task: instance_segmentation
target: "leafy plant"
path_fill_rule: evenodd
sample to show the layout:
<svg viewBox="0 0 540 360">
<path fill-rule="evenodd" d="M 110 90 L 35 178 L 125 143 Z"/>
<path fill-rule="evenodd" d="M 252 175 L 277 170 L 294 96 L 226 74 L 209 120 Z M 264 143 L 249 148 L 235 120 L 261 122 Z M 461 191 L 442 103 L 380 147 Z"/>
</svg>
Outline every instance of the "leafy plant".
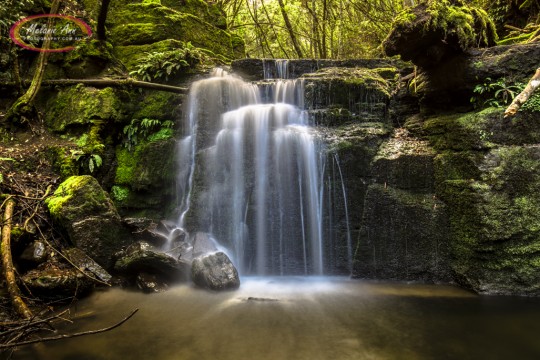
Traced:
<svg viewBox="0 0 540 360">
<path fill-rule="evenodd" d="M 125 126 L 123 130 L 124 137 L 123 144 L 130 152 L 141 140 L 146 140 L 151 135 L 163 129 L 172 129 L 174 123 L 169 120 L 161 120 L 145 118 L 141 120 L 137 119 L 133 119 L 130 124 Z"/>
<path fill-rule="evenodd" d="M 490 78 L 486 78 L 484 82 L 475 86 L 473 92 L 478 95 L 473 96 L 470 100 L 474 105 L 476 107 L 482 106 L 493 107 L 500 107 L 509 104 L 523 88 L 523 84 L 508 84 L 505 78 L 501 78 L 495 81 Z"/>
<path fill-rule="evenodd" d="M 92 174 L 95 169 L 99 168 L 102 164 L 102 159 L 100 155 L 93 153 L 86 153 L 81 150 L 75 150 L 71 149 L 71 156 L 79 165 L 81 167 L 86 170 L 87 168 Z"/>
<path fill-rule="evenodd" d="M 190 68 L 203 61 L 205 57 L 204 53 L 199 49 L 195 47 L 189 42 L 183 48 L 168 51 L 147 53 L 145 57 L 141 58 L 136 70 L 130 72 L 130 75 L 145 81 L 160 80 L 168 80 L 170 76 L 176 75 L 182 70 Z"/>
</svg>

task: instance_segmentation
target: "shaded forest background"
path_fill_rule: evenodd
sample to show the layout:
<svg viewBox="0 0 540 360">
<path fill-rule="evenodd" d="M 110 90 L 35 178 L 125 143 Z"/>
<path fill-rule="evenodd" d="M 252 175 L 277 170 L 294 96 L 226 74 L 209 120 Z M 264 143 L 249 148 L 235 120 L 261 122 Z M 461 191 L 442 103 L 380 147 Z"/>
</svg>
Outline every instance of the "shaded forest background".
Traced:
<svg viewBox="0 0 540 360">
<path fill-rule="evenodd" d="M 227 15 L 227 27 L 245 39 L 247 56 L 261 58 L 324 58 L 339 59 L 383 56 L 381 44 L 389 32 L 394 22 L 405 8 L 415 6 L 423 2 L 412 0 L 220 0 L 219 5 Z M 539 21 L 540 2 L 536 0 L 476 0 L 474 1 L 441 1 L 444 3 L 475 7 L 484 11 L 495 21 L 501 40 L 505 43 L 512 43 L 531 39 L 531 35 L 536 34 Z"/>
<path fill-rule="evenodd" d="M 384 56 L 381 44 L 391 30 L 393 23 L 403 15 L 403 10 L 429 1 L 407 0 L 220 0 L 213 2 L 226 17 L 226 24 L 219 24 L 220 28 L 225 28 L 243 38 L 246 43 L 246 57 L 261 58 L 315 58 L 346 59 Z M 540 0 L 443 0 L 436 3 L 477 8 L 487 13 L 496 23 L 500 44 L 508 44 L 527 41 L 538 36 L 538 25 L 540 21 Z M 7 0 L 0 3 L 0 24 L 1 38 L 8 39 L 10 26 L 24 14 L 28 8 L 39 6 L 40 1 L 30 0 Z M 62 1 L 66 12 L 77 16 L 81 8 L 77 1 Z M 455 22 L 466 21 L 456 13 Z M 160 2 L 157 0 L 142 0 L 143 3 Z M 107 6 L 116 0 L 101 1 Z"/>
</svg>

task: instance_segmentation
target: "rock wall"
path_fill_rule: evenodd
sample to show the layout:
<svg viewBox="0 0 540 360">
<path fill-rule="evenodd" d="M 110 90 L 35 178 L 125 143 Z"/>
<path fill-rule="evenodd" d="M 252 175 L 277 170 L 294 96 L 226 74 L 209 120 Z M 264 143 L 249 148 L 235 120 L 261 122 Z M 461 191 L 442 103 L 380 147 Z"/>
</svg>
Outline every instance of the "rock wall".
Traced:
<svg viewBox="0 0 540 360">
<path fill-rule="evenodd" d="M 495 47 L 481 52 L 471 51 L 429 70 L 422 71 L 415 88 L 399 80 L 409 70 L 404 64 L 365 61 L 344 63 L 293 60 L 289 73 L 304 79 L 306 91 L 306 108 L 328 140 L 329 167 L 339 163 L 346 189 L 351 236 L 354 247 L 353 277 L 373 279 L 440 282 L 453 282 L 480 293 L 514 295 L 540 295 L 540 228 L 536 214 L 540 213 L 539 184 L 538 180 L 540 101 L 535 97 L 513 120 L 503 119 L 504 108 L 473 109 L 468 101 L 476 84 L 505 76 L 526 82 L 535 67 L 531 65 L 528 71 L 515 63 L 530 64 L 540 46 L 532 44 L 527 46 Z M 263 76 L 268 61 L 249 59 L 233 62 L 232 68 L 247 79 L 258 80 Z M 333 216 L 339 241 L 332 256 L 342 257 L 346 231 L 344 203 L 336 197 Z M 328 182 L 341 182 L 339 178 L 330 176 Z M 449 73 L 457 73 L 447 80 Z"/>
</svg>

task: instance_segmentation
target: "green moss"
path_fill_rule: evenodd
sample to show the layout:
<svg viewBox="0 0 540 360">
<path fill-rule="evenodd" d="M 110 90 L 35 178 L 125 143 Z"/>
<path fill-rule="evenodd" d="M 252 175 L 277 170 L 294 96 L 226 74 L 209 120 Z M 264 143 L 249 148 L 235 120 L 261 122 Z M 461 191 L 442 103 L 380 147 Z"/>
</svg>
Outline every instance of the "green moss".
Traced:
<svg viewBox="0 0 540 360">
<path fill-rule="evenodd" d="M 124 148 L 118 148 L 116 153 L 118 166 L 116 172 L 115 183 L 118 185 L 130 186 L 133 190 L 147 190 L 153 187 L 159 188 L 167 181 L 172 180 L 173 174 L 173 164 L 174 142 L 171 129 L 162 129 L 151 138 L 137 145 L 132 153 Z"/>
<path fill-rule="evenodd" d="M 52 217 L 57 219 L 61 216 L 68 218 L 76 218 L 81 212 L 104 211 L 109 211 L 110 201 L 97 182 L 93 177 L 87 175 L 83 176 L 72 176 L 65 180 L 57 189 L 52 196 L 46 199 L 46 204 Z M 69 209 L 64 205 L 69 204 Z"/>
<path fill-rule="evenodd" d="M 520 111 L 525 112 L 529 112 L 536 113 L 540 112 L 540 92 L 536 91 L 538 92 L 533 93 L 533 94 L 521 108 Z"/>
<path fill-rule="evenodd" d="M 148 118 L 162 120 L 169 120 L 173 118 L 175 109 L 181 102 L 181 96 L 173 93 L 160 91 L 153 91 L 144 94 L 144 96 L 138 106 L 138 110 L 133 113 L 132 118 L 137 119 L 141 119 Z"/>
<path fill-rule="evenodd" d="M 115 183 L 121 185 L 129 185 L 134 181 L 134 177 L 135 167 L 137 163 L 137 159 L 135 155 L 129 152 L 127 148 L 119 147 L 116 152 L 116 156 L 118 165 L 116 170 Z"/>
<path fill-rule="evenodd" d="M 540 280 L 540 220 L 537 215 L 540 211 L 540 169 L 538 163 L 540 153 L 535 146 L 503 146 L 492 149 L 488 153 L 471 151 L 456 152 L 448 151 L 438 155 L 435 162 L 436 188 L 437 195 L 448 205 L 452 234 L 453 268 L 461 282 L 481 291 L 500 293 L 534 293 L 540 289 L 537 285 Z"/>
<path fill-rule="evenodd" d="M 99 90 L 94 88 L 87 88 L 81 85 L 73 87 L 69 88 L 60 91 L 57 96 L 51 99 L 48 104 L 49 111 L 46 114 L 45 121 L 47 125 L 52 131 L 59 132 L 66 132 L 70 127 L 93 124 L 97 120 L 105 120 L 120 121 L 124 119 L 125 115 L 124 104 L 113 88 L 107 88 Z"/>
<path fill-rule="evenodd" d="M 63 56 L 64 61 L 68 64 L 78 61 L 88 60 L 89 57 L 91 61 L 103 60 L 101 61 L 110 61 L 112 58 L 112 52 L 113 46 L 108 42 L 101 41 L 92 38 L 77 42 L 74 50 L 67 53 Z"/>
<path fill-rule="evenodd" d="M 471 47 L 490 46 L 497 38 L 495 25 L 486 12 L 482 9 L 470 6 L 461 1 L 456 1 L 452 3 L 447 0 L 429 0 L 427 10 L 431 17 L 427 26 L 433 29 L 441 29 L 447 36 L 452 35 L 457 37 L 458 43 L 463 50 Z"/>
<path fill-rule="evenodd" d="M 128 199 L 130 194 L 130 190 L 128 187 L 122 186 L 113 186 L 111 189 L 111 196 L 114 201 L 120 203 Z"/>
<path fill-rule="evenodd" d="M 489 108 L 480 112 L 476 112 L 464 114 L 458 114 L 443 115 L 427 119 L 423 125 L 423 131 L 427 136 L 436 150 L 457 150 L 486 149 L 494 146 L 492 140 L 495 135 L 488 125 L 492 116 L 502 114 L 501 109 L 493 108 Z"/>
<path fill-rule="evenodd" d="M 170 51 L 184 47 L 184 42 L 173 39 L 167 39 L 165 40 L 156 42 L 151 44 L 141 45 L 115 46 L 114 51 L 116 56 L 126 67 L 129 72 L 135 70 L 141 59 L 145 57 L 148 53 L 163 52 Z"/>
<path fill-rule="evenodd" d="M 70 152 L 68 148 L 61 146 L 52 146 L 46 149 L 48 157 L 55 171 L 55 172 L 59 174 L 61 179 L 64 180 L 73 175 L 78 175 L 78 166 L 72 157 Z"/>
<path fill-rule="evenodd" d="M 117 19 L 111 32 L 111 40 L 120 45 L 136 45 L 153 43 L 169 39 L 174 39 L 192 43 L 196 47 L 207 49 L 217 54 L 230 58 L 234 57 L 231 37 L 229 33 L 214 26 L 198 17 L 191 14 L 182 12 L 157 4 L 143 4 L 130 4 L 118 13 Z"/>
</svg>

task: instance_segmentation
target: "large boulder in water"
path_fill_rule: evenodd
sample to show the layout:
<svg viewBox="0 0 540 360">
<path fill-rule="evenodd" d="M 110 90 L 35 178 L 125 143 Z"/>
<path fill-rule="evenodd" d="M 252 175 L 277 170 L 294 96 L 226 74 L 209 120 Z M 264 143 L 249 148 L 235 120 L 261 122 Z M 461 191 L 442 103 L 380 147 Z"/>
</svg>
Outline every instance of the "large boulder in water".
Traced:
<svg viewBox="0 0 540 360">
<path fill-rule="evenodd" d="M 217 253 L 201 256 L 193 260 L 191 272 L 193 282 L 198 286 L 212 290 L 230 290 L 237 289 L 240 285 L 240 280 L 237 270 L 232 263 L 226 254 L 222 252 L 217 252 Z"/>
<path fill-rule="evenodd" d="M 156 249 L 146 242 L 138 242 L 131 245 L 124 251 L 117 254 L 117 259 L 115 263 L 114 270 L 119 273 L 126 276 L 131 279 L 140 279 L 142 274 L 147 274 L 142 278 L 147 278 L 151 276 L 155 282 L 165 285 L 171 283 L 189 279 L 189 263 L 178 260 L 171 256 Z M 144 287 L 138 286 L 144 291 Z"/>
<path fill-rule="evenodd" d="M 55 222 L 63 228 L 74 245 L 81 249 L 99 264 L 107 269 L 112 266 L 112 255 L 132 242 L 130 234 L 123 226 L 119 215 L 109 196 L 101 187 L 95 178 L 91 176 L 72 176 L 62 183 L 55 192 L 46 202 L 49 210 Z"/>
</svg>

